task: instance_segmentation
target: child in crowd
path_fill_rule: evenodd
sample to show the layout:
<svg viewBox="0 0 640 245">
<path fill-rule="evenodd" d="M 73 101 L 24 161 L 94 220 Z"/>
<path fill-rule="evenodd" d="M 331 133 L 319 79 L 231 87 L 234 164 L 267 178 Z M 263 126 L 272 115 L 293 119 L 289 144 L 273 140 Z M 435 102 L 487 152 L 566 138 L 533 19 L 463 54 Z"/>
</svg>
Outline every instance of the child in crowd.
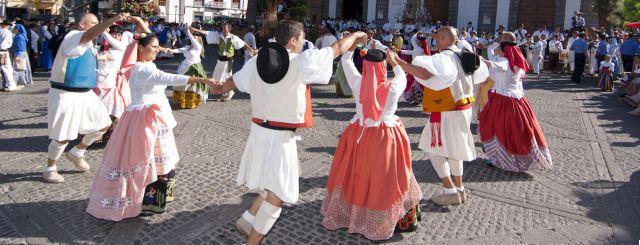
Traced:
<svg viewBox="0 0 640 245">
<path fill-rule="evenodd" d="M 599 75 L 595 85 L 604 91 L 612 91 L 613 79 L 613 73 L 615 68 L 615 64 L 610 60 L 612 60 L 611 56 L 607 54 L 608 55 L 605 55 L 604 61 L 601 61 L 599 68 Z"/>
</svg>

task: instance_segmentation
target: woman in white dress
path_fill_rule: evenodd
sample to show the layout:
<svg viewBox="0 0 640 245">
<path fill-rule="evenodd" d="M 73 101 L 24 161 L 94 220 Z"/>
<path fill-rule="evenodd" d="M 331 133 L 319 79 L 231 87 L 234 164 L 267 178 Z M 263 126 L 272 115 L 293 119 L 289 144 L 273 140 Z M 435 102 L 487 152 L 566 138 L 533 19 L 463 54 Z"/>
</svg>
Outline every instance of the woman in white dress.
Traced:
<svg viewBox="0 0 640 245">
<path fill-rule="evenodd" d="M 153 34 L 141 33 L 138 38 L 137 51 L 138 61 L 131 70 L 130 83 L 132 95 L 132 103 L 128 106 L 105 149 L 102 164 L 98 169 L 96 178 L 89 193 L 89 204 L 86 211 L 96 218 L 115 221 L 138 216 L 143 211 L 162 213 L 167 202 L 171 202 L 173 198 L 172 192 L 175 181 L 175 166 L 179 160 L 178 154 L 172 130 L 177 124 L 172 114 L 171 108 L 165 95 L 165 91 L 168 85 L 177 86 L 197 83 L 214 84 L 212 80 L 204 78 L 166 73 L 158 69 L 153 62 L 160 49 L 158 38 Z"/>
</svg>

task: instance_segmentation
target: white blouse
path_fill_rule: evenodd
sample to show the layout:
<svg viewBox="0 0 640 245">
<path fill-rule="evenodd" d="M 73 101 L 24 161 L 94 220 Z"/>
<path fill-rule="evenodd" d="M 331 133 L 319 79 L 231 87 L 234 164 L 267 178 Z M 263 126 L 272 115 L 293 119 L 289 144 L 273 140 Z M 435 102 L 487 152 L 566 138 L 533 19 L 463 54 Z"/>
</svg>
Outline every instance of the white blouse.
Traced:
<svg viewBox="0 0 640 245">
<path fill-rule="evenodd" d="M 342 64 L 345 75 L 349 85 L 352 90 L 356 106 L 356 113 L 350 123 L 360 122 L 360 125 L 367 127 L 378 127 L 383 122 L 389 127 L 397 126 L 399 121 L 399 117 L 395 115 L 398 106 L 397 105 L 399 99 L 406 87 L 406 75 L 402 68 L 399 66 L 394 67 L 394 78 L 390 81 L 391 83 L 387 100 L 380 118 L 376 122 L 369 118 L 364 119 L 362 105 L 359 101 L 359 97 L 362 75 L 358 72 L 352 59 L 353 52 L 348 52 L 342 55 Z"/>
<path fill-rule="evenodd" d="M 107 52 L 113 59 L 109 61 L 99 61 L 99 68 L 98 73 L 99 77 L 97 87 L 100 88 L 114 88 L 115 86 L 117 73 L 121 67 L 122 60 L 126 49 L 133 41 L 133 34 L 130 32 L 123 32 L 121 40 L 117 40 L 107 32 L 106 32 L 101 35 L 109 44 L 111 46 Z"/>
<path fill-rule="evenodd" d="M 490 77 L 494 80 L 495 84 L 492 91 L 504 96 L 513 98 L 518 99 L 524 97 L 524 91 L 522 82 L 522 78 L 525 74 L 525 71 L 519 68 L 516 68 L 516 74 L 509 68 L 509 62 L 507 58 L 503 57 L 495 57 L 493 61 L 491 61 L 491 66 L 489 69 L 490 73 Z"/>
<path fill-rule="evenodd" d="M 170 50 L 174 53 L 181 53 L 184 55 L 185 59 L 182 61 L 177 70 L 178 74 L 184 74 L 192 65 L 197 64 L 201 62 L 201 58 L 200 57 L 203 47 L 193 36 L 191 32 L 187 31 L 187 35 L 191 42 L 191 45 L 187 46 L 177 49 Z"/>
<path fill-rule="evenodd" d="M 168 128 L 174 128 L 177 124 L 172 114 L 172 110 L 165 94 L 165 91 L 168 85 L 175 86 L 186 85 L 190 76 L 166 73 L 158 69 L 153 62 L 138 62 L 131 71 L 131 76 L 129 82 L 131 89 L 131 104 L 127 107 L 127 111 L 130 111 L 155 104 L 159 106 L 161 110 L 162 116 L 166 121 Z"/>
<path fill-rule="evenodd" d="M 610 62 L 605 61 L 601 61 L 600 64 L 599 69 L 602 70 L 603 68 L 607 68 L 611 71 L 613 71 L 615 67 L 615 64 L 613 62 L 609 61 Z"/>
</svg>

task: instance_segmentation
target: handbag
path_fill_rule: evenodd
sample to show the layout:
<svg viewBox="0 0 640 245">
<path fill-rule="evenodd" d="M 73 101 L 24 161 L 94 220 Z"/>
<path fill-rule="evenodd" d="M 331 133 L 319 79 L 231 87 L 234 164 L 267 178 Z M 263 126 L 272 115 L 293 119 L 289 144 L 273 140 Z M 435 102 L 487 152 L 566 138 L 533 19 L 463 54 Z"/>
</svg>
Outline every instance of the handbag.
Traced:
<svg viewBox="0 0 640 245">
<path fill-rule="evenodd" d="M 25 71 L 26 69 L 26 60 L 22 58 L 18 57 L 16 57 L 15 60 L 14 64 L 15 64 L 14 70 L 19 71 Z"/>
</svg>

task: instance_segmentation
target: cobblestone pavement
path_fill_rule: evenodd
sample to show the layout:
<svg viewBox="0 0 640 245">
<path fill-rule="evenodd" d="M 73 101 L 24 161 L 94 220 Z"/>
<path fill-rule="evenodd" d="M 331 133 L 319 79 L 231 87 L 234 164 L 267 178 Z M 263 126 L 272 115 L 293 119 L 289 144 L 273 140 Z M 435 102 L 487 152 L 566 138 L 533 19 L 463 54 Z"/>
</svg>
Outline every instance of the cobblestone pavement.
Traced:
<svg viewBox="0 0 640 245">
<path fill-rule="evenodd" d="M 640 118 L 626 115 L 627 108 L 612 94 L 598 92 L 585 84 L 572 84 L 564 74 L 551 77 L 547 74 L 540 79 L 527 79 L 525 86 L 527 96 L 532 103 L 550 145 L 555 166 L 549 172 L 529 173 L 510 173 L 486 166 L 479 161 L 465 163 L 465 180 L 472 193 L 466 205 L 442 209 L 425 199 L 422 203 L 425 214 L 417 232 L 396 235 L 384 243 L 411 244 L 449 243 L 454 244 L 601 244 L 606 243 L 635 244 L 640 235 Z M 0 115 L 0 243 L 28 243 L 185 244 L 241 244 L 244 238 L 232 226 L 234 220 L 249 206 L 249 202 L 255 195 L 246 189 L 235 185 L 235 176 L 249 130 L 249 96 L 242 93 L 228 103 L 211 101 L 197 109 L 173 111 L 179 123 L 175 132 L 182 159 L 178 167 L 177 197 L 165 214 L 131 219 L 117 223 L 98 220 L 85 213 L 87 192 L 103 153 L 101 149 L 89 151 L 87 155 L 93 170 L 88 173 L 75 173 L 70 162 L 62 160 L 60 165 L 67 181 L 60 184 L 45 184 L 40 179 L 48 143 L 46 117 L 48 74 L 38 72 L 36 84 L 16 93 L 0 93 L 2 108 Z M 287 207 L 273 230 L 266 238 L 266 244 L 368 244 L 372 242 L 359 235 L 348 234 L 345 230 L 327 231 L 321 225 L 320 208 L 331 160 L 340 135 L 354 111 L 353 98 L 336 98 L 333 85 L 312 87 L 316 128 L 299 130 L 303 140 L 299 142 L 302 174 L 300 181 L 301 199 L 297 204 Z M 426 120 L 417 108 L 401 103 L 398 113 L 402 118 L 412 141 L 414 171 L 426 198 L 440 190 L 436 175 L 423 153 L 417 149 L 417 142 Z M 162 69 L 175 72 L 178 60 L 158 61 Z M 207 59 L 204 66 L 211 72 L 214 65 Z"/>
</svg>

